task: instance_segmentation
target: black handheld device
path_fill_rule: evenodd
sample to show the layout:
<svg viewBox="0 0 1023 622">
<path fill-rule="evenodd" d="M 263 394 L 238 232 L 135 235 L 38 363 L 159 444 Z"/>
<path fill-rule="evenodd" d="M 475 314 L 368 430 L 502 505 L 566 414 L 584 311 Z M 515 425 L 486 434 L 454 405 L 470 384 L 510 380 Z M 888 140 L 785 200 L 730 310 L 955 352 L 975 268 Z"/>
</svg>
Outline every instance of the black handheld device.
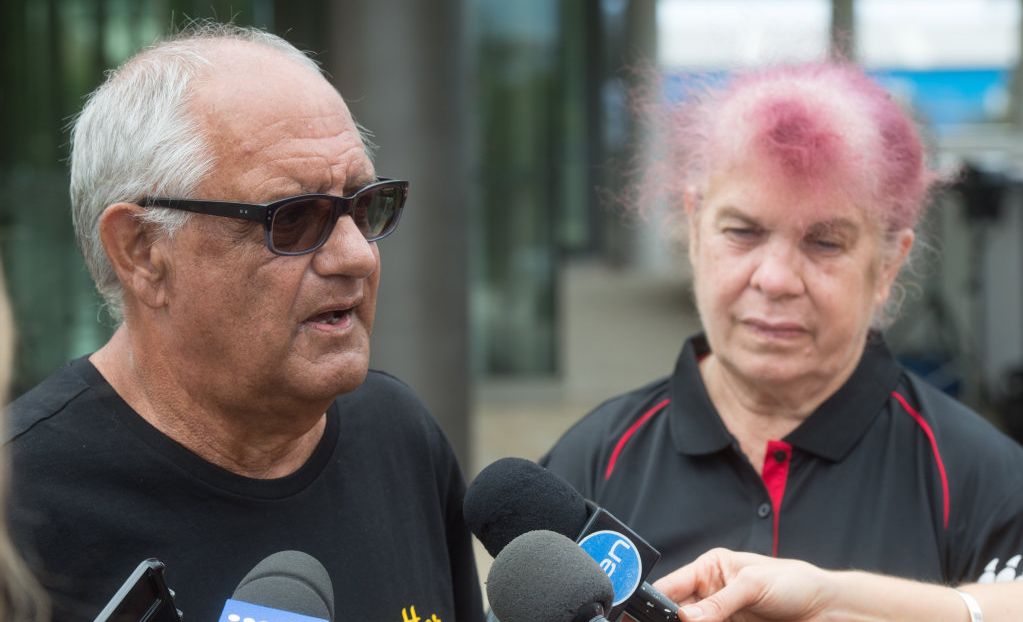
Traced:
<svg viewBox="0 0 1023 622">
<path fill-rule="evenodd" d="M 168 588 L 164 576 L 165 565 L 157 559 L 150 558 L 140 563 L 118 590 L 96 618 L 94 622 L 181 622 L 181 612 L 176 609 L 173 599 L 173 591 Z"/>
</svg>

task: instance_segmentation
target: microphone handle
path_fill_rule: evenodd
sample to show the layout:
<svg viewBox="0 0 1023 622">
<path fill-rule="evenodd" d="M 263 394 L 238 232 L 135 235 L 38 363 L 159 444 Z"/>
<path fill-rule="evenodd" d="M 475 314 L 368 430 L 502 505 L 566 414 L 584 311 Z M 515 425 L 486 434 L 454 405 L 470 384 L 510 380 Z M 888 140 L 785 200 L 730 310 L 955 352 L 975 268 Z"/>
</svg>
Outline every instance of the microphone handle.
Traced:
<svg viewBox="0 0 1023 622">
<path fill-rule="evenodd" d="M 583 606 L 577 613 L 573 619 L 573 622 L 609 622 L 605 616 L 604 618 L 604 607 L 598 603 L 591 603 L 591 604 Z"/>
<path fill-rule="evenodd" d="M 653 587 L 649 583 L 644 581 L 626 603 L 625 612 L 639 622 L 678 622 L 678 604 Z"/>
</svg>

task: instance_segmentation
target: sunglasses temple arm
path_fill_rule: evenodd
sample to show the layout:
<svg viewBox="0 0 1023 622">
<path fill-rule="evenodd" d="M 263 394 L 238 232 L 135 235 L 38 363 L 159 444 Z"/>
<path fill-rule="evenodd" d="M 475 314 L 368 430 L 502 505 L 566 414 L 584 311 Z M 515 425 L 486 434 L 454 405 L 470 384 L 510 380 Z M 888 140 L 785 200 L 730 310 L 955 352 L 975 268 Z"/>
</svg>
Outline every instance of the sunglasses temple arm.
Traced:
<svg viewBox="0 0 1023 622">
<path fill-rule="evenodd" d="M 162 199 L 151 202 L 150 207 L 159 207 L 175 209 L 202 214 L 249 220 L 262 223 L 267 220 L 267 207 L 263 206 L 239 203 L 214 201 L 178 200 L 167 200 Z"/>
</svg>

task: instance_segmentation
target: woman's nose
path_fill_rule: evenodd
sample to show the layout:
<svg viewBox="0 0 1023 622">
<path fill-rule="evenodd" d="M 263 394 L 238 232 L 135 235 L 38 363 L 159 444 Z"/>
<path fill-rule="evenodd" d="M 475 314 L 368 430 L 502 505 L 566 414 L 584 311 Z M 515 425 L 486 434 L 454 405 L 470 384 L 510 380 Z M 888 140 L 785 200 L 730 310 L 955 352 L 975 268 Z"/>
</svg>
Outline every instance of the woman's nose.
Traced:
<svg viewBox="0 0 1023 622">
<path fill-rule="evenodd" d="M 773 299 L 802 295 L 805 291 L 805 284 L 803 279 L 801 258 L 797 249 L 793 249 L 782 243 L 766 245 L 751 278 L 751 286 L 765 294 L 769 298 Z"/>
</svg>

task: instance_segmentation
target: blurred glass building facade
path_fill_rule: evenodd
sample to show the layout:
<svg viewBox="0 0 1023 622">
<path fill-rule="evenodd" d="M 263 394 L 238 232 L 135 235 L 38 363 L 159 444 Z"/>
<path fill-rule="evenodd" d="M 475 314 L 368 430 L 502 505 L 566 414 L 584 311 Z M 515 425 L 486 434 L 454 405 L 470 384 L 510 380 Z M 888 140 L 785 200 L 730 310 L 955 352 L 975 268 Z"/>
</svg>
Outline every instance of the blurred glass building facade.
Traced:
<svg viewBox="0 0 1023 622">
<path fill-rule="evenodd" d="M 457 182 L 471 187 L 470 240 L 475 369 L 485 374 L 553 373 L 557 370 L 555 273 L 563 256 L 594 251 L 604 240 L 599 188 L 612 189 L 616 181 L 606 165 L 625 145 L 624 83 L 615 74 L 629 61 L 621 52 L 629 18 L 628 2 L 522 0 L 515 2 L 482 0 L 458 4 L 464 23 L 466 96 L 471 103 L 464 117 L 471 158 L 469 179 Z M 148 2 L 125 0 L 8 0 L 2 10 L 3 69 L 0 78 L 0 244 L 19 323 L 17 394 L 72 356 L 91 351 L 108 336 L 113 326 L 103 314 L 73 242 L 67 195 L 68 126 L 87 94 L 101 82 L 104 72 L 149 43 L 192 18 L 212 17 L 266 28 L 315 53 L 331 74 L 330 2 L 165 0 Z M 378 70 L 372 57 L 357 61 Z"/>
</svg>

